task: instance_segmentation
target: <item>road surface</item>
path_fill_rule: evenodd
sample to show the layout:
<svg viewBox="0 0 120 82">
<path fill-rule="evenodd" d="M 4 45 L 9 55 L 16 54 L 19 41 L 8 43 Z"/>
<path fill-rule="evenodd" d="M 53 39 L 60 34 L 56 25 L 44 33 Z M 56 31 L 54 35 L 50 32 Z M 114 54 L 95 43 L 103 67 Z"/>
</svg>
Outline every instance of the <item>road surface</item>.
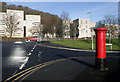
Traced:
<svg viewBox="0 0 120 82">
<path fill-rule="evenodd" d="M 43 43 L 29 42 L 15 43 L 17 42 L 3 42 L 2 45 L 2 76 L 3 80 L 4 80 L 24 70 L 39 64 L 44 64 L 42 63 L 49 62 L 55 60 L 55 61 L 58 60 L 63 59 L 67 59 L 67 61 L 63 62 L 62 60 L 62 64 L 59 65 L 60 61 L 57 65 L 57 62 L 56 65 L 50 65 L 51 67 L 50 69 L 49 67 L 45 69 L 40 69 L 39 73 L 34 75 L 34 77 L 32 76 L 23 79 L 29 79 L 36 80 L 35 75 L 41 74 L 41 78 L 37 79 L 40 80 L 50 80 L 48 79 L 57 80 L 63 80 L 65 79 L 70 80 L 74 79 L 78 74 L 79 76 L 79 72 L 81 72 L 88 68 L 89 67 L 94 67 L 95 63 L 95 52 L 83 51 L 76 51 L 61 49 L 53 48 L 42 46 L 40 45 L 43 44 Z M 118 54 L 120 53 L 107 53 L 108 61 L 112 61 L 110 60 L 113 59 L 119 61 L 120 56 Z M 53 77 L 49 78 L 51 77 L 47 76 L 49 74 L 45 74 L 44 71 L 46 71 L 48 70 L 50 71 L 46 73 L 48 73 L 52 76 L 53 74 Z M 118 65 L 119 62 L 116 63 L 112 65 Z M 63 74 L 65 73 L 66 78 L 63 77 L 61 77 L 65 75 Z M 62 69 L 63 68 L 64 70 L 59 71 Z M 58 71 L 54 71 L 56 70 L 60 69 Z M 73 70 L 74 69 L 73 73 L 71 70 Z M 59 74 L 61 72 L 60 76 Z M 56 77 L 54 76 L 55 74 L 56 76 Z M 77 65 L 76 63 L 77 61 Z M 68 68 L 67 66 L 68 64 Z"/>
</svg>

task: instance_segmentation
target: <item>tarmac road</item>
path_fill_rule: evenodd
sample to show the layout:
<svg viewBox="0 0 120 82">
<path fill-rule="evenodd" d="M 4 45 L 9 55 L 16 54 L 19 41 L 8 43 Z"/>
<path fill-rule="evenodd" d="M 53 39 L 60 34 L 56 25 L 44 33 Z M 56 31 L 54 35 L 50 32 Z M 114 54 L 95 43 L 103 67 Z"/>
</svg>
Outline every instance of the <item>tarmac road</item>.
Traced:
<svg viewBox="0 0 120 82">
<path fill-rule="evenodd" d="M 29 52 L 33 47 L 36 43 L 34 42 L 25 42 L 21 43 L 9 42 L 2 42 L 2 78 L 3 80 L 9 77 L 18 71 L 22 68 L 21 65 L 25 63 L 27 59 L 28 56 L 27 55 Z"/>
<path fill-rule="evenodd" d="M 77 51 L 53 48 L 42 46 L 43 45 L 48 45 L 60 47 L 59 45 L 55 45 L 48 42 L 39 43 L 37 44 L 34 42 L 23 42 L 22 44 L 18 45 L 14 44 L 14 42 L 10 42 L 6 43 L 3 43 L 3 65 L 3 80 L 13 75 L 14 76 L 18 73 L 22 72 L 18 77 L 16 80 L 20 79 L 25 80 L 77 80 L 85 80 L 87 76 L 85 76 L 90 74 L 86 74 L 92 71 L 90 70 L 93 70 L 93 74 L 95 73 L 97 74 L 92 68 L 94 67 L 95 63 L 95 52 L 84 51 Z M 111 69 L 114 70 L 119 69 L 119 62 L 120 58 L 119 53 L 107 53 L 107 65 L 111 71 Z M 96 77 L 95 77 L 91 75 L 91 76 L 88 76 L 89 77 L 88 80 L 92 77 L 94 77 L 93 81 Z M 21 77 L 28 73 L 29 73 L 27 76 L 23 77 Z M 15 60 L 14 58 L 15 58 L 19 55 L 18 59 Z M 91 69 L 86 71 L 86 69 L 89 69 L 89 68 Z M 18 71 L 15 73 L 16 69 Z M 103 77 L 99 78 L 101 79 L 102 78 L 103 80 Z M 32 71 L 30 70 L 34 70 L 34 71 Z M 39 70 L 37 71 L 35 71 L 35 70 Z M 112 66 L 111 64 L 112 62 Z M 98 78 L 97 80 L 99 80 Z M 111 63 L 108 63 L 109 62 Z M 22 66 L 23 65 L 25 66 Z M 33 67 L 34 66 L 36 67 Z"/>
</svg>

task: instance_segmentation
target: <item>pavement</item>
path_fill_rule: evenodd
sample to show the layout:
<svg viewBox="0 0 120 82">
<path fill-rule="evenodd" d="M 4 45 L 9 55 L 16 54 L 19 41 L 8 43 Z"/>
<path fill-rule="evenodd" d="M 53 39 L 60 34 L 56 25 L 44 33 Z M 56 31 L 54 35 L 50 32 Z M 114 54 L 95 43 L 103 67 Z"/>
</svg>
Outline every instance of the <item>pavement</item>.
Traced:
<svg viewBox="0 0 120 82">
<path fill-rule="evenodd" d="M 120 57 L 119 53 L 107 52 L 107 57 L 106 62 L 107 66 L 106 67 L 106 71 L 101 71 L 96 69 L 95 66 L 95 55 L 90 55 L 92 52 L 88 55 L 85 55 L 85 51 L 84 53 L 81 53 L 81 55 L 77 57 L 71 57 L 58 53 L 57 56 L 59 55 L 62 58 L 58 59 L 51 60 L 35 65 L 25 69 L 18 73 L 17 73 L 11 77 L 6 80 L 7 82 L 7 80 L 11 81 L 11 80 L 15 81 L 17 80 L 24 81 L 28 81 L 39 80 L 37 81 L 44 80 L 50 81 L 55 80 L 67 80 L 71 82 L 71 81 L 78 80 L 99 80 L 103 81 L 112 80 L 120 80 L 120 75 L 119 77 L 120 71 Z M 55 52 L 53 48 L 60 47 L 67 48 L 69 47 L 66 47 L 54 44 L 47 42 L 44 42 L 36 44 L 40 46 L 47 47 L 47 46 L 53 51 L 50 53 Z M 70 50 L 65 51 L 64 49 L 64 51 L 65 53 Z M 81 52 L 80 50 L 79 54 Z M 49 47 L 52 46 L 51 48 Z M 78 51 L 77 52 L 78 54 Z"/>
<path fill-rule="evenodd" d="M 37 43 L 40 45 L 46 47 L 53 48 L 62 49 L 76 51 L 85 51 L 92 52 L 96 52 L 96 50 L 91 50 L 83 49 L 75 48 L 64 46 L 57 44 L 52 43 L 48 41 L 42 41 Z M 114 53 L 120 53 L 120 49 L 119 51 L 107 51 L 105 52 Z"/>
</svg>

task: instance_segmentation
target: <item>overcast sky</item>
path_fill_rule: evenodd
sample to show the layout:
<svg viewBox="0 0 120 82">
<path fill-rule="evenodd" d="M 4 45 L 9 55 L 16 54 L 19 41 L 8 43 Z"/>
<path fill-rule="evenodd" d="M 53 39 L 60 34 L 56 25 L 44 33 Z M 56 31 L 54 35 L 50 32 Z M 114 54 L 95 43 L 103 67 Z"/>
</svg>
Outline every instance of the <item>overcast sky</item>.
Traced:
<svg viewBox="0 0 120 82">
<path fill-rule="evenodd" d="M 73 20 L 79 18 L 88 18 L 95 22 L 99 21 L 99 20 L 103 19 L 104 16 L 109 15 L 118 15 L 118 3 L 116 2 L 8 2 L 7 4 L 11 5 L 10 4 L 18 5 L 27 6 L 33 9 L 35 9 L 41 11 L 50 13 L 56 15 L 60 16 L 60 14 L 64 11 L 69 13 L 71 19 Z M 91 11 L 92 13 L 92 19 L 89 13 L 88 15 L 87 12 L 88 12 Z"/>
</svg>

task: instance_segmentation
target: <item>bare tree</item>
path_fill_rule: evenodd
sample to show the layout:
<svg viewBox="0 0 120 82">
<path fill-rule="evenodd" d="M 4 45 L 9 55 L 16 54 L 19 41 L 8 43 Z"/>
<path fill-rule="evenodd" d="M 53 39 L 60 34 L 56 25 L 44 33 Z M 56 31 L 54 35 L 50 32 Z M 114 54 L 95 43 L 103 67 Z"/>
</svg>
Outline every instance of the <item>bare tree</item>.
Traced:
<svg viewBox="0 0 120 82">
<path fill-rule="evenodd" d="M 70 31 L 66 31 L 66 30 L 70 30 L 70 23 L 69 19 L 70 21 L 69 13 L 64 11 L 63 11 L 61 15 L 62 23 L 62 29 L 61 27 L 62 31 L 62 37 L 64 37 L 64 35 L 69 36 L 70 36 Z"/>
<path fill-rule="evenodd" d="M 71 23 L 70 26 L 70 33 L 71 37 L 75 38 L 74 39 L 74 44 L 76 44 L 76 28 L 74 23 Z"/>
<path fill-rule="evenodd" d="M 17 29 L 18 24 L 20 23 L 17 18 L 15 14 L 10 15 L 8 14 L 9 15 L 4 15 L 3 18 L 3 20 L 6 26 L 7 26 L 6 30 L 10 35 L 11 38 L 13 34 Z"/>
<path fill-rule="evenodd" d="M 71 23 L 70 26 L 70 33 L 71 37 L 76 37 L 76 28 L 74 23 Z"/>
<path fill-rule="evenodd" d="M 108 30 L 107 29 L 107 34 L 109 42 L 110 43 L 111 43 L 112 35 L 113 31 L 114 33 L 116 29 L 116 25 L 114 24 L 118 24 L 118 20 L 116 15 L 108 15 L 104 17 L 104 19 L 98 22 L 96 27 L 100 28 L 98 27 L 103 28 L 107 28 Z"/>
<path fill-rule="evenodd" d="M 105 27 L 108 29 L 107 34 L 108 32 L 109 43 L 111 43 L 112 33 L 113 32 L 115 31 L 115 24 L 117 24 L 117 16 L 115 15 L 107 15 L 109 16 L 105 16 L 105 21 L 104 19 Z"/>
<path fill-rule="evenodd" d="M 66 20 L 70 20 L 69 14 L 70 13 L 63 11 L 61 15 L 61 19 Z"/>
<path fill-rule="evenodd" d="M 28 31 L 32 34 L 32 36 L 37 33 L 39 33 L 39 28 L 34 26 Z"/>
<path fill-rule="evenodd" d="M 34 34 L 38 34 L 38 40 L 40 41 L 43 36 L 43 27 L 40 23 L 39 26 L 32 27 L 32 28 L 28 31 L 32 33 L 32 37 Z"/>
<path fill-rule="evenodd" d="M 36 34 L 42 33 L 43 30 L 42 25 L 39 24 L 39 26 L 34 26 L 28 31 L 32 33 L 32 37 L 35 33 Z"/>
</svg>

